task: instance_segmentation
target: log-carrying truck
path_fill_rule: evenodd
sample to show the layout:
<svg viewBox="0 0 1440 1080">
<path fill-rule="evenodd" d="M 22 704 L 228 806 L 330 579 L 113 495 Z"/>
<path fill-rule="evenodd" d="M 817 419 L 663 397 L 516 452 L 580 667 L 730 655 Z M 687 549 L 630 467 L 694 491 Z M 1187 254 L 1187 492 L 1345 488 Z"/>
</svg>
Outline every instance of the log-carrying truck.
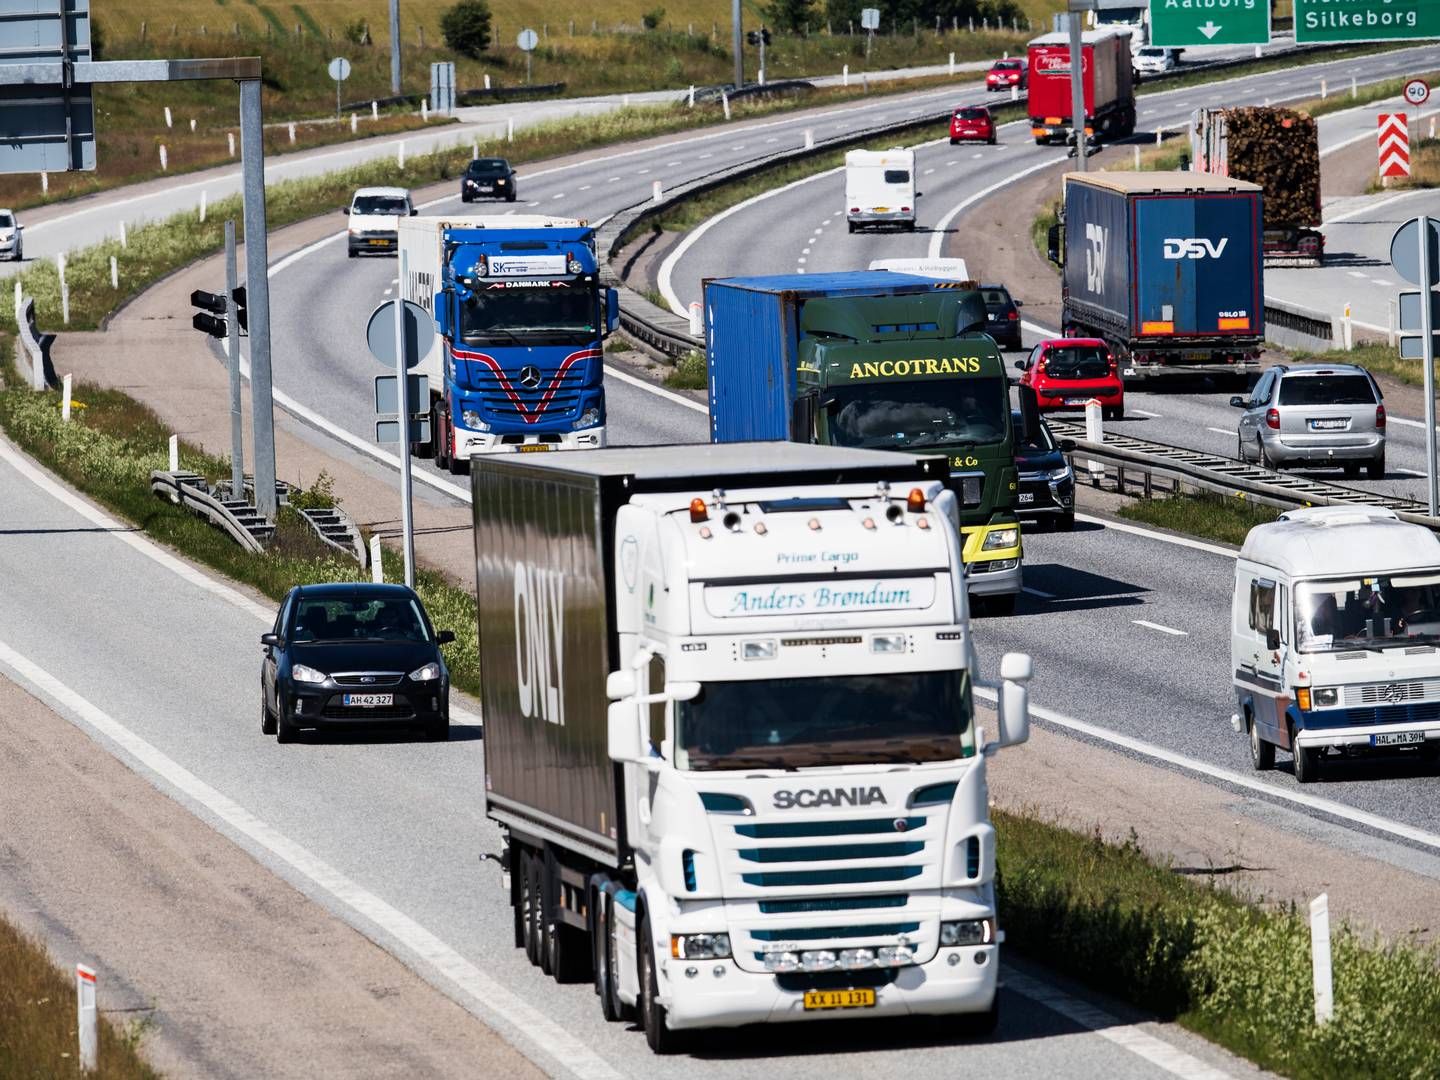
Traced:
<svg viewBox="0 0 1440 1080">
<path fill-rule="evenodd" d="M 504 836 L 499 861 L 514 914 L 514 944 L 558 982 L 592 981 L 607 1020 L 639 1018 L 654 1052 L 673 1052 L 696 1029 L 828 1018 L 943 1017 L 947 1032 L 986 1031 L 995 1023 L 1000 934 L 995 903 L 995 833 L 988 819 L 986 757 L 1028 737 L 1029 656 L 1006 654 L 995 686 L 981 680 L 967 612 L 957 508 L 944 457 L 776 442 L 477 457 L 472 474 L 480 669 L 485 722 L 484 807 Z M 994 729 L 975 712 L 980 697 L 999 707 Z"/>
<path fill-rule="evenodd" d="M 887 450 L 932 451 L 948 455 L 959 513 L 970 594 L 993 613 L 1009 614 L 1022 587 L 1022 543 L 1017 515 L 1018 473 L 1014 463 L 1014 433 L 1003 361 L 994 340 L 984 332 L 988 312 L 974 284 L 884 270 L 706 280 L 702 289 L 712 442 L 775 439 Z"/>
<path fill-rule="evenodd" d="M 402 265 L 401 296 L 429 311 L 436 323 L 435 343 L 414 371 L 429 378 L 431 442 L 411 446 L 454 474 L 466 472 L 473 457 L 490 453 L 537 452 L 594 448 L 606 445 L 602 339 L 618 324 L 618 294 L 600 284 L 593 229 L 578 219 L 507 215 L 499 216 L 401 218 L 399 225 Z"/>
</svg>

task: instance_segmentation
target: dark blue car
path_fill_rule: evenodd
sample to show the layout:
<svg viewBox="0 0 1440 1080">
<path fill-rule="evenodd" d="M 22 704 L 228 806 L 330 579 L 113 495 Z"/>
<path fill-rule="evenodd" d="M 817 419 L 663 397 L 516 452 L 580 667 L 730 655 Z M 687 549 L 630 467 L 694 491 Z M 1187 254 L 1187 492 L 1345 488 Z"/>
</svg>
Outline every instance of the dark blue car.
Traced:
<svg viewBox="0 0 1440 1080">
<path fill-rule="evenodd" d="M 439 647 L 456 639 L 451 630 L 435 631 L 417 593 L 403 585 L 351 584 L 298 585 L 283 599 L 272 631 L 262 635 L 262 733 L 276 735 L 279 742 L 293 741 L 302 729 L 352 725 L 389 725 L 419 728 L 432 741 L 449 738 L 449 676 Z"/>
<path fill-rule="evenodd" d="M 1073 440 L 1056 440 L 1043 418 L 1035 414 L 1033 428 L 1026 432 L 1021 410 L 1012 410 L 1012 419 L 1016 437 L 1015 460 L 1019 476 L 1019 482 L 1016 511 L 1022 522 L 1032 521 L 1042 528 L 1049 526 L 1064 531 L 1073 531 L 1075 519 L 1075 482 L 1073 470 L 1064 453 L 1074 449 Z"/>
</svg>

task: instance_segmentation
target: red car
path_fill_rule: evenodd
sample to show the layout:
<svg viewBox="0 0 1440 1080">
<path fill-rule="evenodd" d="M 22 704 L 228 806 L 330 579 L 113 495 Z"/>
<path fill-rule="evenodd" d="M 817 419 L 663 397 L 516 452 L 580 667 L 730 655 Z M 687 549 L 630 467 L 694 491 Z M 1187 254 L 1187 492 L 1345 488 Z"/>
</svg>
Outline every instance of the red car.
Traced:
<svg viewBox="0 0 1440 1080">
<path fill-rule="evenodd" d="M 996 129 L 988 108 L 983 106 L 969 106 L 956 109 L 951 119 L 949 136 L 951 145 L 955 145 L 962 141 L 983 141 L 993 145 L 996 141 Z"/>
<path fill-rule="evenodd" d="M 1027 359 L 1015 362 L 1022 373 L 1019 383 L 1034 390 L 1040 411 L 1082 409 L 1091 398 L 1099 400 L 1105 419 L 1118 420 L 1124 417 L 1124 389 L 1116 361 L 1103 340 L 1092 338 L 1062 338 L 1045 340 L 1036 345 Z"/>
<path fill-rule="evenodd" d="M 986 84 L 987 92 L 1006 90 L 1012 87 L 1026 88 L 1027 80 L 1026 61 L 1022 58 L 996 60 L 986 75 Z"/>
</svg>

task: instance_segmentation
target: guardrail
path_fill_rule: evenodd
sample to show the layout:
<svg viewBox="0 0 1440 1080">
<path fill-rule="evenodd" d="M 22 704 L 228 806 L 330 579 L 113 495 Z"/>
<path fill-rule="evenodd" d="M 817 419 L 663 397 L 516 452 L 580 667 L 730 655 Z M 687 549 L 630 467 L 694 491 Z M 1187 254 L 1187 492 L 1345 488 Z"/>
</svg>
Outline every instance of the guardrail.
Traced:
<svg viewBox="0 0 1440 1080">
<path fill-rule="evenodd" d="M 16 293 L 16 320 L 23 349 L 27 357 L 30 370 L 30 383 L 33 390 L 41 391 L 47 388 L 46 361 L 48 350 L 37 330 L 35 318 L 35 307 L 33 299 L 22 295 L 17 284 Z"/>
<path fill-rule="evenodd" d="M 152 492 L 178 504 L 205 518 L 228 534 L 244 549 L 254 554 L 264 554 L 263 540 L 273 535 L 274 528 L 250 508 L 250 513 L 243 513 L 243 504 L 232 504 L 211 492 L 205 477 L 191 472 L 156 470 L 151 473 Z"/>
</svg>

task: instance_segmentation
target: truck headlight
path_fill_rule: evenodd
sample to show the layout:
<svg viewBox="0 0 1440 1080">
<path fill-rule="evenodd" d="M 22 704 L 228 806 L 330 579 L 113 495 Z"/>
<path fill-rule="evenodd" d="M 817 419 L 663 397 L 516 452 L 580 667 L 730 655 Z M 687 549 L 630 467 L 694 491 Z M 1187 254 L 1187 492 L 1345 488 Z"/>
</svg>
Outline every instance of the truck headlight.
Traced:
<svg viewBox="0 0 1440 1080">
<path fill-rule="evenodd" d="M 948 947 L 969 946 L 991 943 L 994 939 L 994 929 L 992 920 L 988 919 L 941 922 L 940 931 L 940 945 Z"/>
<path fill-rule="evenodd" d="M 291 677 L 297 682 L 318 684 L 326 681 L 327 676 L 323 673 L 306 665 L 297 663 L 291 667 Z"/>
<path fill-rule="evenodd" d="M 601 421 L 601 414 L 598 407 L 592 407 L 584 410 L 581 414 L 572 424 L 572 430 L 579 430 L 598 425 Z"/>
<path fill-rule="evenodd" d="M 1328 688 L 1317 688 L 1312 691 L 1312 698 L 1315 707 L 1331 707 L 1338 704 L 1338 688 L 1332 687 Z"/>
<path fill-rule="evenodd" d="M 462 411 L 461 417 L 463 425 L 468 429 L 481 432 L 487 432 L 491 429 L 488 423 L 484 422 L 476 411 L 467 409 Z"/>
<path fill-rule="evenodd" d="M 982 550 L 988 551 L 1005 549 L 1015 547 L 1019 541 L 1019 530 L 1016 526 L 992 530 L 987 534 L 982 545 Z"/>
<path fill-rule="evenodd" d="M 731 943 L 728 933 L 700 933 L 692 934 L 671 935 L 671 953 L 673 958 L 706 960 L 725 959 L 731 957 Z"/>
</svg>

